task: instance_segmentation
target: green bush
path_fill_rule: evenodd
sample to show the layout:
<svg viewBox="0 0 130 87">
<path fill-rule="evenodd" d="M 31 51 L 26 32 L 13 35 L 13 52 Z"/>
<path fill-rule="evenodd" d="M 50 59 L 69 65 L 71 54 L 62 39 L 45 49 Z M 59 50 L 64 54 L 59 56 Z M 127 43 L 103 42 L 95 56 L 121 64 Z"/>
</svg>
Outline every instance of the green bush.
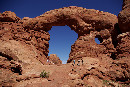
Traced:
<svg viewBox="0 0 130 87">
<path fill-rule="evenodd" d="M 43 70 L 40 75 L 40 77 L 44 78 L 48 78 L 49 76 L 49 72 L 47 72 L 44 70 Z"/>
</svg>

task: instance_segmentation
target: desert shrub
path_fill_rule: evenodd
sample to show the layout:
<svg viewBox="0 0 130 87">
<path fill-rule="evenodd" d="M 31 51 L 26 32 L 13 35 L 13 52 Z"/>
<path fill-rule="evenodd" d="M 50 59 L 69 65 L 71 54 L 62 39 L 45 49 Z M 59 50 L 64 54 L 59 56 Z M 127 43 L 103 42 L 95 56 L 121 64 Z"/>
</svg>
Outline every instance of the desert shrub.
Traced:
<svg viewBox="0 0 130 87">
<path fill-rule="evenodd" d="M 49 76 L 49 72 L 47 72 L 44 70 L 43 70 L 40 75 L 40 77 L 44 78 L 48 78 Z"/>
<path fill-rule="evenodd" d="M 107 86 L 109 86 L 109 81 L 105 80 L 103 80 L 103 84 Z"/>
</svg>

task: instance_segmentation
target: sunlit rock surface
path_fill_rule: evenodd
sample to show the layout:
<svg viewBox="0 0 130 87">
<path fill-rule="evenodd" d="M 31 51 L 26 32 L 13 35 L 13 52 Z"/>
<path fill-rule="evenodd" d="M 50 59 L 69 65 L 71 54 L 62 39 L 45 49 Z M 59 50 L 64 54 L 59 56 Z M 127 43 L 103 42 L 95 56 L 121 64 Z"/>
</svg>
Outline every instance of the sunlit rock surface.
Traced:
<svg viewBox="0 0 130 87">
<path fill-rule="evenodd" d="M 18 18 L 15 13 L 10 11 L 6 11 L 0 14 L 0 86 L 7 87 L 5 86 L 20 87 L 79 87 L 87 87 L 85 86 L 100 87 L 110 86 L 114 87 L 123 86 L 129 87 L 129 82 L 130 76 L 129 72 L 130 64 L 130 43 L 129 20 L 129 14 L 127 14 L 129 10 L 129 0 L 124 0 L 123 9 L 119 14 L 118 18 L 114 15 L 110 13 L 96 10 L 92 9 L 87 9 L 80 7 L 73 6 L 56 9 L 47 12 L 41 15 L 34 18 L 25 17 L 22 19 Z M 66 25 L 68 26 L 78 34 L 78 38 L 75 42 L 71 47 L 71 51 L 68 59 L 66 64 L 62 64 L 62 61 L 54 54 L 48 56 L 49 50 L 48 51 L 49 45 L 50 36 L 48 32 L 54 26 L 64 26 Z M 41 78 L 40 75 L 45 69 L 45 72 L 49 72 L 49 78 Z M 95 43 L 95 38 L 99 38 L 100 44 Z M 48 59 L 54 63 L 55 64 L 49 64 Z M 73 60 L 76 60 L 74 65 Z"/>
</svg>

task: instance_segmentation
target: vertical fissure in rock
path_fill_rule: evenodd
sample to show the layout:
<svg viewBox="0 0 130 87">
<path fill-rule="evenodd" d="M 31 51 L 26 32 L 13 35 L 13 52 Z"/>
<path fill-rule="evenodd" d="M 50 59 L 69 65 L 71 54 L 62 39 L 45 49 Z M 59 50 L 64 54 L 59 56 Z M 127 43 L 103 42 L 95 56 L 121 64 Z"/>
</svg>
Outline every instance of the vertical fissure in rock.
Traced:
<svg viewBox="0 0 130 87">
<path fill-rule="evenodd" d="M 119 27 L 119 24 L 117 22 L 114 26 L 114 29 L 111 34 L 112 36 L 112 43 L 114 46 L 114 48 L 116 48 L 118 43 L 117 38 L 118 35 L 122 33 Z"/>
</svg>

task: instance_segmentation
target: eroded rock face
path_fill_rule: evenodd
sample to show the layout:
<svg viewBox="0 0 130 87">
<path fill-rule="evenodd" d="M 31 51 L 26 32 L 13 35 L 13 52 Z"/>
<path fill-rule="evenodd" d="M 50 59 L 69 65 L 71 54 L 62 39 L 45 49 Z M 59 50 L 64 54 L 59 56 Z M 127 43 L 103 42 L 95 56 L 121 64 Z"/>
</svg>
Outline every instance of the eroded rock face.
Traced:
<svg viewBox="0 0 130 87">
<path fill-rule="evenodd" d="M 59 58 L 59 56 L 58 58 L 56 54 L 49 54 L 51 55 L 47 57 L 49 58 L 47 58 L 49 63 L 56 64 L 62 64 L 62 62 Z"/>
<path fill-rule="evenodd" d="M 104 12 L 92 9 L 86 9 L 81 7 L 72 6 L 66 7 L 49 11 L 41 15 L 34 18 L 25 17 L 21 20 L 13 13 L 9 11 L 5 12 L 0 15 L 0 71 L 3 73 L 0 73 L 0 86 L 28 87 L 45 85 L 49 87 L 51 86 L 56 87 L 60 86 L 61 87 L 69 87 L 74 86 L 80 87 L 85 86 L 100 87 L 106 85 L 102 82 L 107 80 L 111 81 L 115 81 L 115 83 L 109 82 L 110 86 L 117 86 L 117 84 L 124 83 L 128 85 L 130 77 L 129 73 L 130 63 L 129 64 L 130 58 L 130 35 L 127 27 L 122 24 L 120 20 L 124 20 L 120 14 L 118 18 L 120 22 L 118 27 L 118 20 L 116 16 L 107 12 Z M 62 63 L 56 55 L 57 54 L 53 54 L 48 57 L 48 52 L 50 36 L 48 32 L 52 26 L 64 26 L 64 24 L 68 26 L 78 34 L 78 38 L 75 42 L 71 47 L 71 51 L 67 62 L 69 63 L 65 65 L 60 64 Z M 50 72 L 49 78 L 40 78 L 40 75 L 43 70 Z M 80 67 L 76 65 L 78 60 L 83 59 L 83 63 Z M 130 6 L 127 6 L 128 2 L 127 0 L 124 0 L 124 10 Z M 54 65 L 48 65 L 47 58 L 51 61 L 55 63 Z M 95 43 L 95 38 L 97 38 L 100 40 L 100 44 Z M 72 60 L 76 60 L 76 64 L 72 64 Z M 125 33 L 118 32 L 119 28 L 122 32 L 125 31 Z M 127 20 L 124 24 L 128 22 Z M 121 15 L 124 13 L 120 13 Z M 125 17 L 127 16 L 122 16 Z"/>
<path fill-rule="evenodd" d="M 17 78 L 22 75 L 23 76 L 27 78 L 29 74 L 37 74 L 37 70 L 41 70 L 38 75 L 39 77 L 39 75 L 42 70 L 40 69 L 43 64 L 46 64 L 47 56 L 49 51 L 47 50 L 49 49 L 44 47 L 49 46 L 48 40 L 49 42 L 50 37 L 49 33 L 41 30 L 41 31 L 30 30 L 24 29 L 22 24 L 20 23 L 16 23 L 18 22 L 17 18 L 18 18 L 13 12 L 4 12 L 1 14 L 5 14 L 6 13 L 6 16 L 0 15 L 0 58 L 2 58 L 0 61 L 0 65 L 1 69 L 0 70 L 2 73 L 0 73 L 2 77 L 0 77 L 0 85 L 4 86 L 13 85 L 13 83 L 17 82 Z"/>
<path fill-rule="evenodd" d="M 39 54 L 37 57 L 37 59 L 41 61 L 43 63 L 45 58 L 45 61 L 49 51 L 48 49 L 49 45 L 48 40 L 49 42 L 50 37 L 49 33 L 41 30 L 42 31 L 27 30 L 26 30 L 23 28 L 21 23 L 5 22 L 1 22 L 0 25 L 0 29 L 1 27 L 0 32 L 0 40 L 2 41 L 15 40 L 19 42 L 21 42 L 27 44 L 31 46 L 35 46 L 33 47 L 37 50 L 37 54 Z"/>
<path fill-rule="evenodd" d="M 123 0 L 123 5 L 122 10 L 119 14 L 118 17 L 119 21 L 118 19 L 119 23 L 119 26 L 122 33 L 129 32 L 130 30 L 130 13 L 129 15 L 130 11 L 130 0 Z"/>
<path fill-rule="evenodd" d="M 41 30 L 48 31 L 50 30 L 52 26 L 63 26 L 67 25 L 78 34 L 78 39 L 73 46 L 70 55 L 70 59 L 69 57 L 68 63 L 75 59 L 80 58 L 86 56 L 91 57 L 95 57 L 101 54 L 106 54 L 107 56 L 111 56 L 112 53 L 115 52 L 115 49 L 112 43 L 112 38 L 111 34 L 112 34 L 115 27 L 115 25 L 117 22 L 117 16 L 114 15 L 107 12 L 100 11 L 92 9 L 86 9 L 81 7 L 71 6 L 70 7 L 66 7 L 49 11 L 37 17 L 33 18 L 25 18 L 22 20 L 18 22 L 23 23 L 23 26 L 25 29 L 28 28 L 36 30 Z M 101 41 L 102 43 L 99 45 L 98 46 L 95 42 L 95 37 L 98 37 Z M 98 49 L 101 48 L 101 51 L 98 52 Z M 86 38 L 85 42 L 82 38 Z M 79 44 L 81 46 L 78 48 Z M 88 46 L 91 45 L 93 46 Z M 98 47 L 100 48 L 97 48 Z"/>
<path fill-rule="evenodd" d="M 27 21 L 22 21 L 23 24 L 25 28 L 41 29 L 45 31 L 49 31 L 50 30 L 52 26 L 63 26 L 67 25 L 73 30 L 80 36 L 81 35 L 87 34 L 91 31 L 96 30 L 108 29 L 111 30 L 115 28 L 113 28 L 115 23 L 117 23 L 117 17 L 114 15 L 107 12 L 104 12 L 92 9 L 86 9 L 81 7 L 71 6 L 70 7 L 66 7 L 62 8 L 49 11 L 35 18 L 28 19 Z"/>
<path fill-rule="evenodd" d="M 1 14 L 0 15 L 0 21 L 3 22 L 16 22 L 20 20 L 20 18 L 16 16 L 17 15 L 13 12 L 9 11 L 6 11 Z"/>
<path fill-rule="evenodd" d="M 18 66 L 20 65 L 15 62 L 14 64 L 14 61 L 10 61 L 5 57 L 0 56 L 0 68 L 1 66 L 0 70 L 1 74 L 0 72 L 0 85 L 6 85 L 4 84 L 8 85 L 6 84 L 11 85 L 16 82 L 16 78 L 21 74 L 22 70 L 20 66 Z"/>
<path fill-rule="evenodd" d="M 116 48 L 118 53 L 116 54 L 118 54 L 117 59 L 121 58 L 125 58 L 125 57 L 129 59 L 130 59 L 130 49 L 129 51 L 130 47 L 130 32 L 125 32 L 127 33 L 123 33 L 119 35 L 118 34 L 117 40 L 118 38 L 118 43 L 117 48 Z"/>
<path fill-rule="evenodd" d="M 101 32 L 95 31 L 91 31 L 90 34 L 88 34 L 84 36 L 80 36 L 71 47 L 71 50 L 68 61 L 66 62 L 70 63 L 68 62 L 72 62 L 72 60 L 77 60 L 82 58 L 83 57 L 90 57 L 101 58 L 103 54 L 104 55 L 109 56 L 109 58 L 111 57 L 112 53 L 116 52 L 116 48 L 115 50 L 113 43 L 112 45 L 112 41 L 110 33 L 107 29 L 103 30 L 99 31 Z M 100 40 L 100 44 L 98 44 L 95 42 L 95 38 L 98 38 Z"/>
<path fill-rule="evenodd" d="M 22 42 L 13 40 L 10 40 L 6 41 L 0 41 L 0 57 L 3 58 L 5 58 L 0 61 L 1 62 L 0 65 L 2 71 L 1 76 L 5 74 L 6 75 L 8 76 L 3 77 L 1 83 L 0 81 L 0 85 L 4 85 L 5 84 L 7 85 L 8 83 L 12 83 L 12 84 L 18 81 L 16 81 L 16 80 L 19 75 L 26 75 L 33 74 L 37 74 L 37 70 L 40 70 L 40 68 L 43 64 L 37 59 L 38 54 L 39 55 L 35 47 L 31 46 L 28 45 Z M 8 73 L 10 72 L 9 76 L 11 77 L 9 79 L 8 74 Z M 15 74 L 16 72 L 16 76 Z"/>
<path fill-rule="evenodd" d="M 124 57 L 129 58 L 130 58 L 130 49 L 129 51 L 130 47 L 130 28 L 129 30 L 130 26 L 130 13 L 129 15 L 130 11 L 130 0 L 123 0 L 123 5 L 122 10 L 119 14 L 118 17 L 119 23 L 119 27 L 122 33 L 118 35 L 117 40 L 118 40 L 117 51 L 117 58 L 119 59 L 126 58 Z"/>
</svg>

